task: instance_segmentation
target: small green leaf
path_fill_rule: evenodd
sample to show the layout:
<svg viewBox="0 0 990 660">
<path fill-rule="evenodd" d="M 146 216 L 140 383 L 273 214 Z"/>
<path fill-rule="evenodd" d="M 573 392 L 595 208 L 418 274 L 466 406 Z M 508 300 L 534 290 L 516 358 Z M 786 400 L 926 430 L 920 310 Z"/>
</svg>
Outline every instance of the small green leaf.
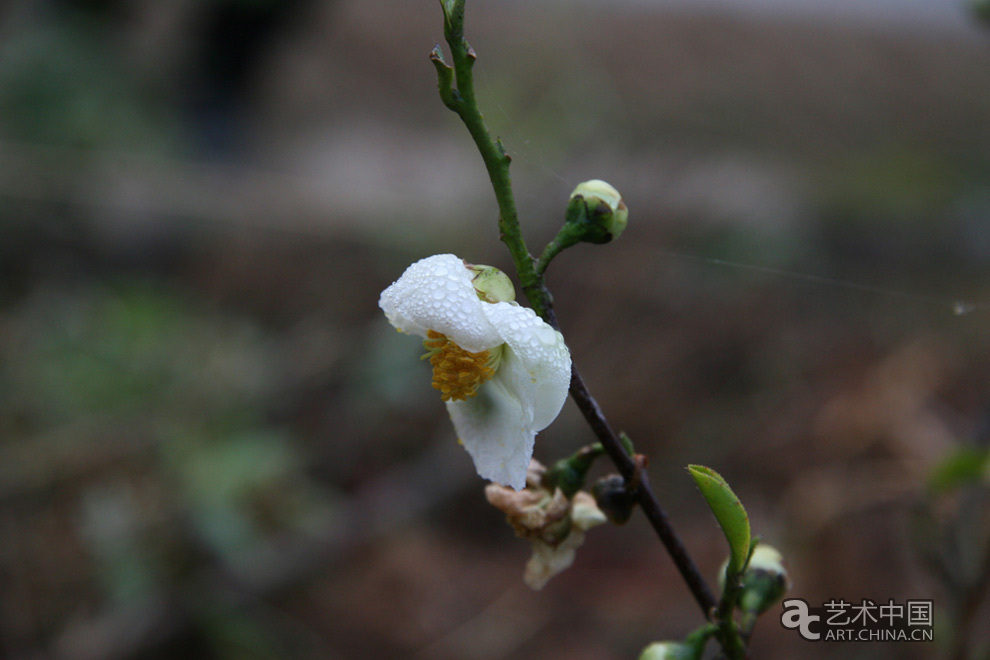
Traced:
<svg viewBox="0 0 990 660">
<path fill-rule="evenodd" d="M 741 502 L 721 475 L 710 468 L 699 465 L 688 465 L 688 470 L 700 489 L 723 531 L 730 546 L 730 569 L 735 573 L 741 572 L 744 568 L 749 555 L 751 534 L 748 516 Z"/>
<path fill-rule="evenodd" d="M 630 437 L 623 431 L 619 433 L 619 438 L 620 442 L 628 454 L 632 457 L 635 453 L 633 443 Z"/>
<path fill-rule="evenodd" d="M 447 64 L 439 45 L 436 45 L 430 54 L 430 59 L 436 68 L 438 79 L 438 87 L 440 96 L 444 104 L 451 109 L 455 109 L 456 105 L 456 96 L 453 89 L 454 73 L 454 69 Z"/>
</svg>

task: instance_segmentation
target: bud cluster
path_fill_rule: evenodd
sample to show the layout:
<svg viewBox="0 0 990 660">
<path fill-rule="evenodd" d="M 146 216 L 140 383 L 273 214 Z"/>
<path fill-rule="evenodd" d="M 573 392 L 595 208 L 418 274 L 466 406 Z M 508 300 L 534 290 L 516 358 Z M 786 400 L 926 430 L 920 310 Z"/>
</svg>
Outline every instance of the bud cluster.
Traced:
<svg viewBox="0 0 990 660">
<path fill-rule="evenodd" d="M 606 521 L 606 517 L 597 507 L 593 498 L 587 492 L 579 491 L 569 498 L 557 486 L 551 491 L 546 485 L 546 468 L 534 459 L 527 470 L 526 489 L 517 491 L 497 484 L 489 484 L 485 491 L 489 503 L 505 513 L 507 520 L 518 535 L 531 541 L 533 553 L 525 569 L 524 582 L 533 589 L 540 589 L 555 575 L 569 567 L 574 562 L 576 549 L 583 543 L 585 531 Z"/>
</svg>

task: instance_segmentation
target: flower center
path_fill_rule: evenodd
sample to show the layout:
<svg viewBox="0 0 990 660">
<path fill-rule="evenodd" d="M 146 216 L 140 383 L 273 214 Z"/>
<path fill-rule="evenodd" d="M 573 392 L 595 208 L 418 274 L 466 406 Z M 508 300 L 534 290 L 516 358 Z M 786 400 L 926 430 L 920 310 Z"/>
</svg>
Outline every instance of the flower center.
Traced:
<svg viewBox="0 0 990 660">
<path fill-rule="evenodd" d="M 476 395 L 478 387 L 493 376 L 497 367 L 498 355 L 502 352 L 497 349 L 493 351 L 469 352 L 448 339 L 445 335 L 428 329 L 427 338 L 423 343 L 428 352 L 421 357 L 428 358 L 433 368 L 433 387 L 439 390 L 443 401 L 461 401 Z"/>
</svg>

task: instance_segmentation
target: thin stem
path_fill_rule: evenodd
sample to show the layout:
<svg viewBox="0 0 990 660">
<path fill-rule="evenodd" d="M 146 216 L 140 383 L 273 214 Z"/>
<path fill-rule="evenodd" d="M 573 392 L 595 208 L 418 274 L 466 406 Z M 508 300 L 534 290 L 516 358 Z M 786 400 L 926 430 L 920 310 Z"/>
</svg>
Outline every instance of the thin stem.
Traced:
<svg viewBox="0 0 990 660">
<path fill-rule="evenodd" d="M 535 266 L 536 273 L 542 278 L 552 259 L 565 249 L 574 245 L 576 242 L 566 230 L 562 229 L 555 237 L 545 248 L 538 259 Z"/>
<path fill-rule="evenodd" d="M 745 647 L 734 618 L 735 607 L 741 587 L 740 581 L 741 575 L 733 570 L 730 563 L 725 570 L 725 586 L 718 606 L 717 617 L 718 632 L 717 636 L 724 651 L 730 660 L 740 660 L 746 656 Z"/>
<path fill-rule="evenodd" d="M 741 618 L 739 634 L 744 644 L 748 644 L 756 625 L 758 617 L 756 612 L 749 611 L 743 613 Z"/>
<path fill-rule="evenodd" d="M 440 95 L 445 105 L 458 114 L 470 133 L 485 163 L 498 205 L 500 237 L 511 254 L 525 294 L 535 312 L 553 327 L 559 329 L 553 309 L 551 295 L 541 275 L 555 252 L 544 253 L 538 270 L 521 233 L 509 172 L 510 159 L 501 142 L 492 138 L 478 109 L 474 91 L 472 67 L 477 56 L 463 36 L 464 0 L 440 0 L 444 13 L 444 31 L 454 67 L 447 65 L 437 47 L 430 56 L 438 72 Z M 598 439 L 626 481 L 631 483 L 638 478 L 637 498 L 644 513 L 670 555 L 706 618 L 710 619 L 716 607 L 716 601 L 652 490 L 647 477 L 627 452 L 585 384 L 576 367 L 572 366 L 570 394 Z"/>
<path fill-rule="evenodd" d="M 546 246 L 536 263 L 536 273 L 542 278 L 551 261 L 562 251 L 588 238 L 589 234 L 589 228 L 595 227 L 588 217 L 588 206 L 581 196 L 576 197 L 572 195 L 565 212 L 565 221 L 551 242 Z"/>
<path fill-rule="evenodd" d="M 464 0 L 454 0 L 450 3 L 441 0 L 445 16 L 445 39 L 451 51 L 456 89 L 451 90 L 450 68 L 446 66 L 437 49 L 430 56 L 438 71 L 441 96 L 447 106 L 457 113 L 467 128 L 481 155 L 487 170 L 498 205 L 500 238 L 506 245 L 512 257 L 525 294 L 536 312 L 543 317 L 550 303 L 550 295 L 534 268 L 534 263 L 521 232 L 509 171 L 511 159 L 501 142 L 492 138 L 477 104 L 473 83 L 473 70 L 476 54 L 463 35 Z"/>
</svg>

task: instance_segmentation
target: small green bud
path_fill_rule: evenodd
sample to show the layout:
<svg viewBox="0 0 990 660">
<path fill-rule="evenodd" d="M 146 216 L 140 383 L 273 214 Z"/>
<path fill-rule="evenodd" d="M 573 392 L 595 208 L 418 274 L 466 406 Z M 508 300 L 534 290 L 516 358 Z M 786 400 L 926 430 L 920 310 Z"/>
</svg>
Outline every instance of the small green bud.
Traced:
<svg viewBox="0 0 990 660">
<path fill-rule="evenodd" d="M 583 487 L 587 474 L 595 459 L 602 455 L 604 451 L 599 443 L 582 448 L 570 457 L 558 461 L 544 474 L 543 481 L 550 489 L 559 488 L 567 498 L 571 498 Z"/>
<path fill-rule="evenodd" d="M 790 585 L 788 576 L 781 553 L 770 545 L 760 543 L 753 552 L 742 580 L 742 589 L 739 600 L 740 606 L 743 611 L 763 613 L 783 597 Z"/>
<path fill-rule="evenodd" d="M 677 642 L 666 641 L 662 642 L 655 642 L 646 647 L 639 657 L 639 660 L 695 660 L 698 656 L 696 649 L 686 644 Z"/>
<path fill-rule="evenodd" d="M 479 298 L 488 303 L 505 302 L 515 301 L 515 290 L 512 281 L 504 272 L 497 268 L 485 265 L 475 265 L 467 264 L 467 268 L 474 273 L 472 283 Z"/>
<path fill-rule="evenodd" d="M 591 180 L 579 184 L 572 192 L 568 206 L 566 220 L 569 224 L 584 225 L 580 240 L 599 244 L 608 242 L 619 237 L 626 227 L 628 219 L 628 210 L 618 191 L 608 183 L 600 180 Z"/>
<path fill-rule="evenodd" d="M 547 474 L 547 483 L 560 489 L 566 497 L 571 497 L 583 487 L 587 470 L 587 466 L 576 464 L 570 459 L 562 459 L 551 467 Z"/>
<path fill-rule="evenodd" d="M 740 582 L 740 589 L 737 603 L 742 611 L 759 614 L 763 613 L 783 597 L 790 586 L 788 575 L 780 552 L 771 546 L 760 542 L 754 549 L 749 562 Z M 719 579 L 720 585 L 724 588 L 725 565 L 723 564 Z"/>
<path fill-rule="evenodd" d="M 602 478 L 595 483 L 592 488 L 592 493 L 599 507 L 613 524 L 621 525 L 627 522 L 631 516 L 636 500 L 633 494 L 627 488 L 624 478 L 617 474 L 613 474 Z"/>
</svg>

